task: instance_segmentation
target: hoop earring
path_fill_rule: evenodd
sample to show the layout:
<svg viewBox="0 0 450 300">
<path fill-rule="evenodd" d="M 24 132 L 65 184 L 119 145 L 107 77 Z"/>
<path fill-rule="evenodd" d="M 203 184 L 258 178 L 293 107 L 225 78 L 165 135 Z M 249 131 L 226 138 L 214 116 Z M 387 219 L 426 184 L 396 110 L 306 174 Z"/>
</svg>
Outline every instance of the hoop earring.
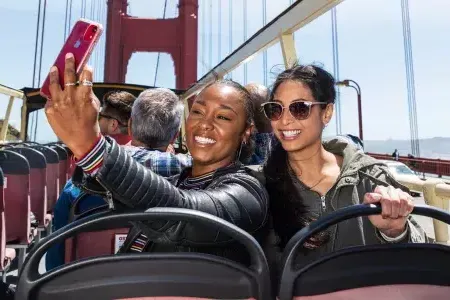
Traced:
<svg viewBox="0 0 450 300">
<path fill-rule="evenodd" d="M 242 151 L 243 144 L 244 145 L 247 143 L 244 141 L 242 141 L 238 152 L 237 154 L 236 161 L 239 161 L 240 160 L 240 156 Z"/>
</svg>

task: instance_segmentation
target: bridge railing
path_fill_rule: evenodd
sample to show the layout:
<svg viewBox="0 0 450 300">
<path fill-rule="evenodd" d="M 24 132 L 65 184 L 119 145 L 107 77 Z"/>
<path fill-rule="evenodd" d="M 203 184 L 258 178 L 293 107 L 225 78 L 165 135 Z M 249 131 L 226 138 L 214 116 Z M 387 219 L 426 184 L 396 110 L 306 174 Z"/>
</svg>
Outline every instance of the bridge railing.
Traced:
<svg viewBox="0 0 450 300">
<path fill-rule="evenodd" d="M 438 175 L 438 177 L 446 176 L 450 176 L 450 160 L 446 160 L 425 158 L 412 158 L 405 156 L 400 156 L 398 161 L 403 163 L 410 167 L 414 171 L 425 174 L 433 174 Z M 391 155 L 386 154 L 366 153 L 375 158 L 383 160 L 393 160 Z"/>
<path fill-rule="evenodd" d="M 445 183 L 443 180 L 435 178 L 425 180 L 416 179 L 412 178 L 407 180 L 403 179 L 399 180 L 399 181 L 410 189 L 416 191 L 422 191 L 426 204 L 432 206 L 448 211 L 449 211 L 450 191 L 450 184 Z M 433 219 L 433 224 L 436 242 L 448 244 L 450 239 L 449 237 L 448 225 L 442 222 Z"/>
</svg>

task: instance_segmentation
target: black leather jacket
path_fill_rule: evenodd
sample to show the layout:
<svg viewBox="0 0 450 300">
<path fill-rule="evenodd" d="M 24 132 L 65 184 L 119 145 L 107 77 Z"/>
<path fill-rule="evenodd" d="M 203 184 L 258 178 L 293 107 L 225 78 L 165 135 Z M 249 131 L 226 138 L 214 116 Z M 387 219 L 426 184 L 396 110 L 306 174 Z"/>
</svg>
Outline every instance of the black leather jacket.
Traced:
<svg viewBox="0 0 450 300">
<path fill-rule="evenodd" d="M 107 148 L 103 165 L 96 174 L 95 178 L 83 176 L 81 169 L 76 170 L 73 179 L 74 184 L 88 192 L 106 196 L 117 212 L 132 209 L 140 212 L 153 207 L 175 207 L 192 209 L 202 211 L 219 217 L 240 227 L 253 235 L 257 240 L 261 241 L 266 237 L 269 200 L 264 185 L 251 174 L 251 170 L 239 165 L 219 169 L 214 173 L 212 182 L 203 190 L 183 190 L 175 187 L 173 183 L 177 181 L 179 176 L 167 180 L 153 172 L 137 162 L 121 147 L 113 140 L 107 138 Z M 166 252 L 185 251 L 207 253 L 223 256 L 246 263 L 248 259 L 247 255 L 242 256 L 243 248 L 231 241 L 229 237 L 221 233 L 214 228 L 179 222 L 156 222 L 136 223 L 130 232 L 121 252 L 125 252 L 135 236 L 141 232 L 148 236 L 152 243 L 148 251 L 155 252 Z"/>
</svg>

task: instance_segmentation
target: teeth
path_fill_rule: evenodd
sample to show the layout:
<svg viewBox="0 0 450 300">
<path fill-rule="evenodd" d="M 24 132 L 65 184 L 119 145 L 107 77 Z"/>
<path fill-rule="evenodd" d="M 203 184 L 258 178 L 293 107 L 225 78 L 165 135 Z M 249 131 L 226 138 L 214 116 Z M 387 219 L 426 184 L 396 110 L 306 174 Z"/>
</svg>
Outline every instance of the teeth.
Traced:
<svg viewBox="0 0 450 300">
<path fill-rule="evenodd" d="M 201 144 L 212 144 L 216 143 L 216 141 L 212 139 L 204 137 L 199 136 L 195 136 L 194 138 L 196 142 L 200 143 Z"/>
<path fill-rule="evenodd" d="M 292 137 L 297 135 L 301 133 L 301 131 L 299 130 L 289 130 L 287 131 L 282 131 L 283 135 L 286 137 Z"/>
</svg>

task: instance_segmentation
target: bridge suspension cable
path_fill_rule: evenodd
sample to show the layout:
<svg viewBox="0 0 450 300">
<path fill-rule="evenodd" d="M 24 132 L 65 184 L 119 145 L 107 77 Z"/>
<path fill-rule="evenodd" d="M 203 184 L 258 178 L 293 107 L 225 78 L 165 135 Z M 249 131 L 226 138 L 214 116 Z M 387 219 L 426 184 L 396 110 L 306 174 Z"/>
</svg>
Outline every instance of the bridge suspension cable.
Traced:
<svg viewBox="0 0 450 300">
<path fill-rule="evenodd" d="M 222 6 L 222 2 L 220 1 L 218 1 L 218 61 L 219 63 L 222 59 L 221 45 L 222 35 L 222 27 L 221 25 L 222 21 L 221 14 Z"/>
<path fill-rule="evenodd" d="M 212 45 L 212 36 L 213 36 L 212 32 L 213 24 L 213 20 L 212 15 L 213 17 L 212 10 L 212 1 L 210 1 L 209 4 L 209 38 L 208 59 L 208 69 L 212 69 L 213 67 L 212 56 L 213 58 Z"/>
<path fill-rule="evenodd" d="M 268 86 L 268 72 L 267 53 L 267 49 L 264 49 L 263 54 L 263 70 L 264 78 L 263 82 L 266 87 Z M 262 0 L 263 2 L 263 25 L 264 27 L 267 23 L 267 0 Z"/>
<path fill-rule="evenodd" d="M 39 31 L 40 20 L 41 8 L 41 0 L 39 0 L 38 5 L 38 11 L 36 27 L 35 42 L 34 57 L 33 66 L 32 85 L 33 89 L 35 87 L 36 73 L 37 54 L 38 52 Z M 30 128 L 30 129 L 34 129 L 35 117 L 37 112 L 36 112 L 31 115 Z M 33 132 L 31 132 L 30 138 L 32 141 L 32 136 L 31 136 Z"/>
<path fill-rule="evenodd" d="M 334 76 L 336 80 L 340 80 L 339 69 L 339 50 L 338 37 L 337 18 L 337 14 L 336 7 L 331 8 L 332 35 L 333 59 L 333 68 Z M 338 86 L 337 91 L 335 108 L 336 106 L 336 134 L 341 134 L 342 130 L 341 121 L 341 110 L 340 93 L 340 89 Z"/>
<path fill-rule="evenodd" d="M 413 57 L 411 39 L 410 17 L 409 14 L 409 0 L 402 0 L 401 2 L 403 34 L 404 44 L 405 64 L 407 84 L 407 91 L 408 105 L 410 126 L 411 146 L 411 150 L 413 155 L 420 158 L 420 150 L 418 134 L 417 114 L 415 94 L 415 83 L 414 74 Z"/>
<path fill-rule="evenodd" d="M 46 14 L 47 0 L 44 0 L 43 6 L 41 0 L 39 0 L 38 5 L 38 14 L 36 26 L 35 45 L 34 57 L 33 66 L 33 70 L 32 87 L 40 86 L 41 80 L 42 59 L 44 40 L 45 28 Z M 31 118 L 30 131 L 30 140 L 36 141 L 37 135 L 37 128 L 39 116 L 39 112 L 37 111 L 32 114 Z M 42 20 L 41 17 L 41 9 L 42 11 Z M 39 51 L 39 57 L 37 56 Z M 37 64 L 39 60 L 39 66 Z"/>
<path fill-rule="evenodd" d="M 244 38 L 243 43 L 245 43 L 247 39 L 247 0 L 243 0 L 243 40 Z M 248 74 L 247 66 L 248 68 L 247 63 L 244 63 L 243 69 L 244 71 L 244 78 L 243 82 L 245 86 L 247 83 L 247 72 Z"/>
<path fill-rule="evenodd" d="M 64 34 L 64 41 L 66 40 L 67 34 L 68 17 L 69 0 L 66 0 L 65 11 L 65 17 Z"/>
<path fill-rule="evenodd" d="M 232 12 L 232 0 L 229 0 L 229 54 L 231 54 L 233 50 L 233 31 Z M 227 74 L 229 79 L 232 79 L 232 72 L 230 72 Z"/>
</svg>

